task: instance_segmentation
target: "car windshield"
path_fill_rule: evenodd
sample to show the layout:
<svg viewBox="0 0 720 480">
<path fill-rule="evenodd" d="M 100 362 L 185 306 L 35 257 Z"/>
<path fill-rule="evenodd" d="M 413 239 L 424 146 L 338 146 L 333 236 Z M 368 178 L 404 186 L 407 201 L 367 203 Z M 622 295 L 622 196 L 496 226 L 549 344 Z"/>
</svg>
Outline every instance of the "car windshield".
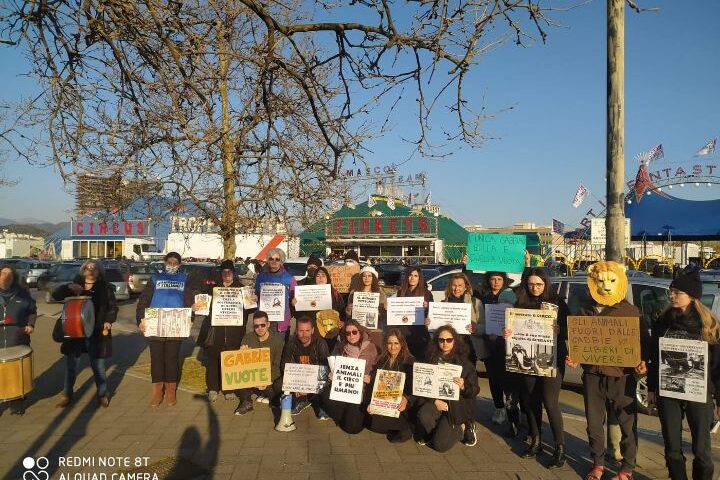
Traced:
<svg viewBox="0 0 720 480">
<path fill-rule="evenodd" d="M 120 271 L 115 269 L 109 269 L 105 271 L 105 277 L 107 282 L 124 282 L 123 277 Z"/>
<path fill-rule="evenodd" d="M 292 275 L 297 276 L 301 276 L 306 274 L 306 270 L 307 268 L 306 263 L 285 263 L 284 266 L 287 271 Z"/>
<path fill-rule="evenodd" d="M 155 270 L 149 265 L 133 265 L 131 268 L 131 272 L 134 274 L 151 274 L 155 273 Z"/>
<path fill-rule="evenodd" d="M 58 267 L 56 278 L 59 281 L 68 281 L 72 280 L 75 276 L 79 274 L 80 265 L 65 264 Z"/>
</svg>

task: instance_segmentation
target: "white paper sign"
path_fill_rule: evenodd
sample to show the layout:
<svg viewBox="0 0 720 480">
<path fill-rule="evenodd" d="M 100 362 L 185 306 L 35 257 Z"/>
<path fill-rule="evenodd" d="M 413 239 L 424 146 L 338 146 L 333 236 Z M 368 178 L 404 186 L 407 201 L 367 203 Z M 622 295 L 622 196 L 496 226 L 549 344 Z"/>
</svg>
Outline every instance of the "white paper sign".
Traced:
<svg viewBox="0 0 720 480">
<path fill-rule="evenodd" d="M 296 301 L 295 308 L 298 311 L 316 311 L 332 309 L 332 303 L 331 288 L 330 284 L 325 284 L 321 285 L 299 285 L 295 287 L 294 296 Z"/>
<path fill-rule="evenodd" d="M 285 320 L 285 288 L 283 284 L 277 283 L 263 283 L 260 288 L 259 309 L 267 313 L 270 322 L 281 322 Z"/>
<path fill-rule="evenodd" d="M 424 325 L 424 297 L 389 297 L 387 300 L 387 325 Z"/>
<path fill-rule="evenodd" d="M 485 304 L 485 325 L 486 329 L 485 333 L 488 335 L 494 334 L 502 337 L 505 326 L 505 311 L 512 306 L 505 303 L 499 304 Z"/>
<path fill-rule="evenodd" d="M 242 326 L 244 313 L 242 293 L 240 288 L 230 287 L 213 287 L 211 326 Z"/>
<path fill-rule="evenodd" d="M 706 403 L 707 399 L 708 345 L 706 341 L 675 338 L 659 337 L 659 394 L 664 397 L 674 398 L 687 401 Z"/>
<path fill-rule="evenodd" d="M 353 294 L 352 319 L 357 321 L 362 325 L 370 329 L 378 329 L 379 304 L 380 294 L 371 292 L 361 292 L 355 291 Z"/>
<path fill-rule="evenodd" d="M 461 377 L 462 371 L 462 366 L 451 364 L 442 364 L 436 365 L 417 362 L 413 364 L 413 395 L 418 396 L 436 399 L 451 400 L 459 400 L 460 387 L 453 380 L 454 377 Z"/>
<path fill-rule="evenodd" d="M 291 363 L 286 363 L 283 378 L 282 391 L 307 394 L 319 394 L 323 389 L 327 382 L 328 374 L 328 367 L 323 365 L 314 365 Z"/>
<path fill-rule="evenodd" d="M 444 325 L 450 325 L 456 330 L 458 334 L 466 335 L 470 333 L 466 327 L 471 324 L 471 304 L 467 303 L 430 302 L 428 316 L 430 320 L 429 330 L 433 331 Z"/>
<path fill-rule="evenodd" d="M 243 307 L 248 310 L 257 308 L 258 304 L 257 303 L 257 298 L 254 286 L 250 285 L 251 286 L 240 287 L 243 295 Z"/>
<path fill-rule="evenodd" d="M 400 414 L 399 407 L 403 397 L 403 392 L 406 378 L 404 372 L 383 370 L 379 368 L 376 372 L 375 379 L 370 402 L 367 408 L 367 412 L 372 415 L 381 415 L 391 417 L 398 418 Z"/>
<path fill-rule="evenodd" d="M 506 371 L 520 373 L 529 375 L 554 377 L 556 373 L 556 336 L 554 330 L 557 314 L 556 310 L 508 308 L 506 312 L 506 326 L 512 333 L 506 340 Z"/>
<path fill-rule="evenodd" d="M 202 315 L 206 316 L 209 315 L 210 304 L 212 300 L 212 296 L 208 294 L 196 294 L 194 298 L 194 302 L 198 305 L 198 309 L 195 311 L 196 315 Z"/>
<path fill-rule="evenodd" d="M 146 308 L 144 318 L 145 330 L 144 335 L 148 337 L 189 338 L 192 319 L 192 310 L 189 308 Z"/>
<path fill-rule="evenodd" d="M 332 361 L 329 361 L 333 368 L 330 394 L 329 399 L 354 404 L 362 403 L 363 381 L 365 373 L 365 359 L 358 359 L 341 356 L 334 356 Z"/>
</svg>

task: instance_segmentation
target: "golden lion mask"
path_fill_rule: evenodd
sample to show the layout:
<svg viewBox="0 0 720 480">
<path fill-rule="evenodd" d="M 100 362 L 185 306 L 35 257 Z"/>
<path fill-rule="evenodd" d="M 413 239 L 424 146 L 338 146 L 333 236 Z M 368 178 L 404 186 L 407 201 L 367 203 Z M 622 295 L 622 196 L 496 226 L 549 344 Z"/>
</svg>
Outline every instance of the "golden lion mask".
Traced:
<svg viewBox="0 0 720 480">
<path fill-rule="evenodd" d="M 625 267 L 617 262 L 611 261 L 600 261 L 590 266 L 587 271 L 588 275 L 587 281 L 590 293 L 593 299 L 598 303 L 604 305 L 614 305 L 620 302 L 626 297 L 628 286 L 628 281 L 625 272 Z"/>
</svg>

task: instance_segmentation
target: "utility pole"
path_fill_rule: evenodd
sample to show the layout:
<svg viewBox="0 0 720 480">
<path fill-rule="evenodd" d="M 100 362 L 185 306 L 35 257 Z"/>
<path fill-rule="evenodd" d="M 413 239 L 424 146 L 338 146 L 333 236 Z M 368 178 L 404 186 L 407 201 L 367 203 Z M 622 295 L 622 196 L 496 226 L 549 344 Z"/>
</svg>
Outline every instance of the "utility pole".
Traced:
<svg viewBox="0 0 720 480">
<path fill-rule="evenodd" d="M 607 177 L 606 181 L 607 193 L 606 236 L 605 259 L 622 263 L 625 255 L 624 234 L 624 78 L 624 32 L 625 0 L 607 0 Z"/>
</svg>

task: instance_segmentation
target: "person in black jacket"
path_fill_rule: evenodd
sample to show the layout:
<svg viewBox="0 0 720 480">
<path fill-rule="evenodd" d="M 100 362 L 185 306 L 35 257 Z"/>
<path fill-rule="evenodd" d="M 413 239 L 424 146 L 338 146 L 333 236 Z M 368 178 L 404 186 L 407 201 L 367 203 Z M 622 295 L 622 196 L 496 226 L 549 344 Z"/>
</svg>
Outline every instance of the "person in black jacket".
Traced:
<svg viewBox="0 0 720 480">
<path fill-rule="evenodd" d="M 397 297 L 424 297 L 423 306 L 425 310 L 423 318 L 427 318 L 429 303 L 433 301 L 432 293 L 428 290 L 422 271 L 418 266 L 407 268 L 398 293 L 397 291 Z M 424 357 L 427 350 L 430 337 L 428 330 L 424 325 L 413 325 L 411 326 L 402 326 L 401 329 L 405 336 L 409 350 L 413 357 L 420 361 L 424 361 Z"/>
<path fill-rule="evenodd" d="M 687 476 L 682 448 L 682 420 L 686 416 L 692 439 L 692 449 L 694 457 L 692 465 L 692 480 L 709 480 L 713 478 L 714 467 L 712 458 L 710 428 L 715 413 L 720 414 L 720 327 L 718 319 L 700 301 L 702 294 L 702 284 L 697 270 L 688 274 L 677 276 L 670 286 L 670 307 L 664 311 L 653 327 L 651 340 L 648 382 L 648 401 L 657 404 L 664 439 L 665 459 L 671 480 L 687 480 Z M 662 337 L 705 341 L 708 345 L 708 371 L 705 372 L 707 393 L 706 401 L 697 402 L 659 396 L 659 370 L 672 368 L 663 364 L 670 363 L 659 350 L 659 341 Z M 689 360 L 688 354 L 682 354 L 685 361 Z M 687 362 L 690 369 L 697 368 Z M 713 408 L 713 395 L 717 406 Z"/>
<path fill-rule="evenodd" d="M 434 339 L 430 344 L 427 356 L 431 364 L 453 364 L 462 366 L 461 376 L 453 378 L 453 382 L 460 390 L 460 400 L 446 400 L 426 398 L 419 399 L 420 405 L 417 416 L 419 434 L 418 443 L 422 445 L 428 444 L 437 451 L 442 452 L 449 450 L 454 444 L 461 440 L 466 446 L 474 446 L 477 441 L 474 424 L 475 399 L 479 391 L 476 369 L 474 365 L 469 361 L 467 345 L 453 327 L 445 325 L 437 329 Z"/>
<path fill-rule="evenodd" d="M 62 341 L 61 352 L 65 355 L 66 363 L 66 372 L 64 386 L 57 407 L 62 408 L 66 407 L 71 403 L 74 385 L 79 368 L 80 356 L 84 353 L 88 354 L 96 385 L 99 405 L 105 408 L 109 406 L 110 396 L 107 390 L 107 378 L 105 368 L 105 358 L 112 356 L 112 349 L 111 328 L 116 319 L 118 310 L 113 287 L 105 281 L 104 269 L 100 263 L 92 260 L 84 262 L 72 283 L 59 286 L 52 295 L 56 301 L 64 301 L 67 297 L 78 296 L 91 296 L 95 317 L 95 322 L 93 331 L 89 338 L 67 338 Z"/>
</svg>

